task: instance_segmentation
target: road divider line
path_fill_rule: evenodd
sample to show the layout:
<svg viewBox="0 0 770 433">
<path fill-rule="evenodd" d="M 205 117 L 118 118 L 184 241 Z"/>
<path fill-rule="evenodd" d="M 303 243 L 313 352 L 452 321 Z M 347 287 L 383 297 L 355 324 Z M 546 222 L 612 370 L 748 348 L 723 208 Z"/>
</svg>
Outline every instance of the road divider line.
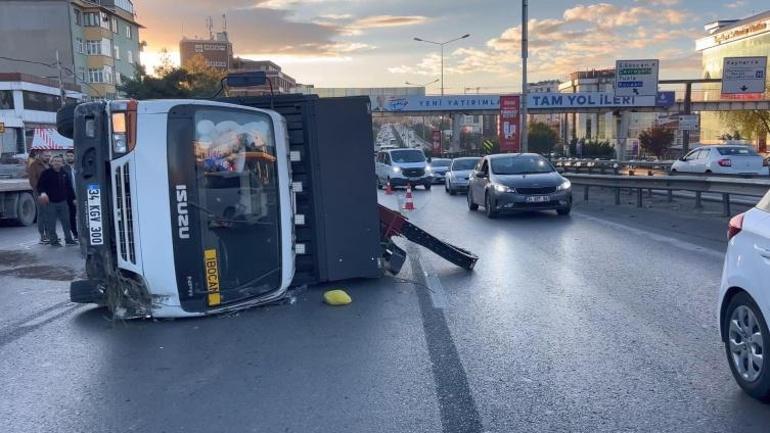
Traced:
<svg viewBox="0 0 770 433">
<path fill-rule="evenodd" d="M 646 230 L 637 228 L 631 226 L 586 214 L 578 211 L 573 211 L 573 215 L 578 217 L 584 219 L 627 233 L 632 233 L 638 236 L 668 244 L 686 251 L 700 253 L 720 260 L 724 259 L 725 252 L 706 247 L 677 239 Z"/>
</svg>

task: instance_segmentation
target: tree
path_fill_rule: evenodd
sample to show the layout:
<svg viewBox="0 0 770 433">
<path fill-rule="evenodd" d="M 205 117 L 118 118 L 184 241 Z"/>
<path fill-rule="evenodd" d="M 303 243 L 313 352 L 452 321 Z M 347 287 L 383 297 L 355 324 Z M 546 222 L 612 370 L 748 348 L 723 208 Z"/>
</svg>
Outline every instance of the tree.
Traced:
<svg viewBox="0 0 770 433">
<path fill-rule="evenodd" d="M 184 68 L 175 67 L 168 56 L 162 54 L 160 66 L 155 68 L 155 76 L 148 75 L 143 67 L 138 67 L 136 77 L 132 79 L 125 80 L 123 85 L 119 86 L 119 90 L 128 97 L 141 100 L 145 99 L 166 98 L 210 98 L 218 91 L 225 73 L 207 65 L 204 58 L 199 55 L 194 57 L 188 65 Z"/>
<path fill-rule="evenodd" d="M 757 137 L 763 137 L 770 133 L 770 111 L 764 110 L 746 110 L 744 111 L 730 111 L 720 112 L 719 116 L 723 123 L 727 124 L 735 133 L 723 135 L 732 137 L 729 139 L 740 139 L 735 136 L 751 139 Z"/>
<path fill-rule="evenodd" d="M 534 122 L 529 125 L 528 134 L 529 151 L 542 154 L 550 154 L 559 141 L 558 133 L 545 123 L 539 122 Z"/>
<path fill-rule="evenodd" d="M 644 130 L 639 136 L 640 143 L 643 150 L 654 155 L 659 158 L 661 157 L 674 141 L 674 133 L 671 129 L 656 125 Z"/>
</svg>

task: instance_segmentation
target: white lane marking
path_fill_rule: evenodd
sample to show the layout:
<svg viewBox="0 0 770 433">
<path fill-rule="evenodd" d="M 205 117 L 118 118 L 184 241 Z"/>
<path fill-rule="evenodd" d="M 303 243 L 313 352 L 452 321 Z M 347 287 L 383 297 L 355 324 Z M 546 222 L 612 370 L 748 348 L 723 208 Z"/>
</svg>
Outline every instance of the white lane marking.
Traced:
<svg viewBox="0 0 770 433">
<path fill-rule="evenodd" d="M 641 229 L 636 228 L 579 212 L 573 211 L 573 214 L 581 218 L 600 224 L 614 228 L 614 229 L 628 233 L 632 233 L 638 236 L 654 240 L 660 242 L 665 243 L 684 250 L 692 252 L 700 253 L 722 260 L 724 259 L 725 253 L 717 250 L 695 244 Z"/>
<path fill-rule="evenodd" d="M 448 308 L 448 303 L 446 291 L 440 279 L 427 259 L 424 259 L 422 255 L 416 247 L 415 250 L 416 257 L 419 262 L 428 291 L 434 308 L 442 310 Z"/>
</svg>

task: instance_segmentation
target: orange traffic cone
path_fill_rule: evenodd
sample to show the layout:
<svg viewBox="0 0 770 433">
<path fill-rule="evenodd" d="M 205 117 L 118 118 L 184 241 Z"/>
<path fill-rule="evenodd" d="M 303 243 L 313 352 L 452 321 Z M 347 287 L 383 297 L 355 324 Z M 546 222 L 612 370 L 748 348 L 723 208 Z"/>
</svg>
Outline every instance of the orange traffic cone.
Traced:
<svg viewBox="0 0 770 433">
<path fill-rule="evenodd" d="M 385 192 L 386 195 L 391 195 L 393 194 L 393 190 L 390 181 L 388 181 L 386 185 Z"/>
<path fill-rule="evenodd" d="M 404 209 L 408 211 L 415 210 L 412 193 L 411 186 L 412 185 L 408 183 L 406 192 Z"/>
</svg>

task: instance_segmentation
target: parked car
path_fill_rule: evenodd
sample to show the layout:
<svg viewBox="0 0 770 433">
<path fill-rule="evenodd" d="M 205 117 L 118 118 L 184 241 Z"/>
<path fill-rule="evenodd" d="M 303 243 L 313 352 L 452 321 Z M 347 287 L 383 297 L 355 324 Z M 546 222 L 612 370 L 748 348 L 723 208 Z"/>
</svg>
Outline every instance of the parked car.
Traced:
<svg viewBox="0 0 770 433">
<path fill-rule="evenodd" d="M 476 157 L 465 157 L 453 159 L 445 176 L 445 191 L 451 195 L 455 194 L 459 191 L 467 191 L 469 182 L 469 177 L 473 169 L 481 158 Z"/>
<path fill-rule="evenodd" d="M 693 150 L 679 160 L 675 161 L 671 167 L 671 173 L 704 173 L 744 175 L 769 175 L 768 162 L 751 147 L 740 145 L 714 145 L 699 147 Z"/>
<path fill-rule="evenodd" d="M 390 183 L 392 187 L 403 186 L 410 184 L 414 186 L 421 185 L 427 190 L 430 189 L 433 181 L 426 157 L 422 150 L 416 149 L 398 148 L 400 149 L 390 149 L 379 152 L 376 159 L 376 172 L 378 189 Z"/>
<path fill-rule="evenodd" d="M 559 215 L 569 215 L 572 204 L 571 182 L 559 174 L 550 162 L 538 154 L 521 153 L 519 154 L 499 154 L 486 156 L 479 161 L 471 174 L 467 198 L 469 210 L 476 210 L 480 204 L 484 206 L 488 217 L 495 218 L 499 213 L 532 210 L 556 210 Z"/>
<path fill-rule="evenodd" d="M 770 313 L 770 220 L 770 191 L 761 202 L 754 208 L 731 219 L 728 230 L 728 246 L 724 265 L 719 299 L 720 329 L 729 366 L 736 381 L 743 390 L 753 397 L 770 402 L 770 359 L 764 363 L 764 347 L 770 348 L 770 335 L 766 319 Z"/>
<path fill-rule="evenodd" d="M 446 174 L 452 161 L 451 159 L 443 158 L 432 158 L 429 165 L 434 184 L 444 184 Z"/>
</svg>

